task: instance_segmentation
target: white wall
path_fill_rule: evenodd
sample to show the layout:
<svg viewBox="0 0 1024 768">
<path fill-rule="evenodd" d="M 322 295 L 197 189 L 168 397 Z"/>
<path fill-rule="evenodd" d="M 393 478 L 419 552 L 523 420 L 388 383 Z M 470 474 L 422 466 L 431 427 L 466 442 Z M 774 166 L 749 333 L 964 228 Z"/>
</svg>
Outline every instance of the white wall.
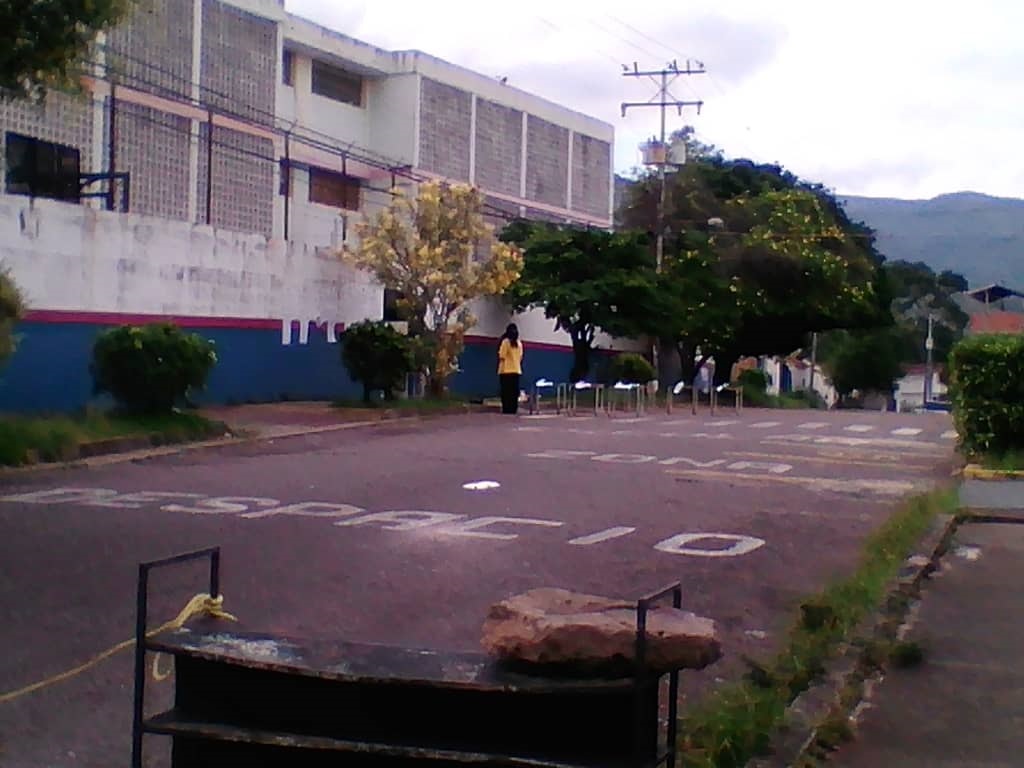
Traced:
<svg viewBox="0 0 1024 768">
<path fill-rule="evenodd" d="M 476 326 L 469 331 L 470 335 L 497 337 L 501 335 L 509 322 L 516 322 L 524 341 L 553 344 L 571 347 L 571 341 L 568 332 L 555 329 L 555 320 L 544 317 L 544 310 L 539 308 L 533 309 L 521 314 L 511 315 L 500 300 L 494 299 L 484 299 L 472 303 L 472 311 L 478 322 Z M 606 349 L 643 352 L 648 349 L 643 342 L 629 339 L 614 339 L 606 334 L 598 333 L 594 341 L 594 346 Z"/>
<path fill-rule="evenodd" d="M 369 80 L 367 94 L 369 117 L 369 149 L 390 158 L 398 164 L 414 164 L 416 160 L 415 153 L 417 145 L 417 117 L 420 88 L 417 73 Z"/>
<path fill-rule="evenodd" d="M 366 318 L 379 318 L 382 310 L 382 289 L 362 274 L 310 246 L 237 233 L 153 217 L 97 211 L 83 206 L 0 195 L 0 265 L 9 269 L 25 295 L 30 309 L 300 320 L 348 324 Z"/>
</svg>

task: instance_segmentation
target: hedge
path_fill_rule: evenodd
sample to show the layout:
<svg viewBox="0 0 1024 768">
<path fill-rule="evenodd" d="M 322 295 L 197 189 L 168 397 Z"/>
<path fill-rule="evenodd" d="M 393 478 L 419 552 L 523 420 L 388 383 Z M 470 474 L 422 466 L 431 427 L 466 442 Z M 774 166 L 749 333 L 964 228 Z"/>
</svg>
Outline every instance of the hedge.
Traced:
<svg viewBox="0 0 1024 768">
<path fill-rule="evenodd" d="M 998 454 L 1024 449 L 1024 335 L 1016 334 L 970 336 L 960 341 L 952 350 L 949 357 L 950 379 L 950 394 L 954 418 L 963 449 L 969 454 L 985 453 Z"/>
</svg>

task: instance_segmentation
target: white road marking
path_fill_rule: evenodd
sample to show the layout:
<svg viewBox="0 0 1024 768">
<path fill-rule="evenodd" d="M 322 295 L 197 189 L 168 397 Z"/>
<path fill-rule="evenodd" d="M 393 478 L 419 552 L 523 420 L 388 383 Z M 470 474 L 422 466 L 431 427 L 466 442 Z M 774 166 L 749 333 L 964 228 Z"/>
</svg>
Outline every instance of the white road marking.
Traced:
<svg viewBox="0 0 1024 768">
<path fill-rule="evenodd" d="M 944 439 L 956 439 L 958 436 L 958 432 L 955 430 L 949 430 L 942 433 L 941 438 Z"/>
<path fill-rule="evenodd" d="M 495 489 L 500 487 L 500 482 L 489 480 L 478 481 L 468 482 L 462 485 L 462 488 L 468 490 L 477 491 Z"/>
<path fill-rule="evenodd" d="M 518 426 L 515 431 L 532 432 L 540 432 L 547 431 L 547 428 L 543 427 L 525 426 Z"/>
<path fill-rule="evenodd" d="M 593 456 L 591 460 L 611 463 L 634 464 L 648 463 L 655 460 L 655 456 L 627 453 L 611 453 Z"/>
<path fill-rule="evenodd" d="M 558 418 L 558 414 L 524 414 L 519 418 L 535 420 L 546 419 L 551 419 Z"/>
<path fill-rule="evenodd" d="M 806 423 L 799 424 L 796 428 L 803 429 L 814 430 L 821 429 L 825 428 L 829 426 L 829 422 L 804 422 Z"/>
<path fill-rule="evenodd" d="M 842 479 L 760 474 L 748 474 L 729 471 L 699 470 L 684 470 L 670 469 L 665 472 L 676 475 L 717 480 L 742 481 L 755 484 L 760 484 L 768 481 L 780 483 L 806 486 L 814 490 L 858 494 L 868 493 L 880 496 L 901 496 L 913 491 L 927 489 L 932 484 L 890 480 L 857 479 L 843 480 Z"/>
<path fill-rule="evenodd" d="M 750 536 L 718 533 L 682 533 L 657 543 L 654 548 L 659 551 L 676 554 L 704 557 L 732 557 L 747 554 L 763 546 L 766 542 L 762 539 Z M 729 546 L 722 549 L 708 549 L 697 547 L 689 547 L 684 545 L 709 539 L 734 542 Z"/>
<path fill-rule="evenodd" d="M 764 429 L 777 427 L 781 425 L 781 422 L 773 421 L 767 421 L 763 422 L 756 422 L 749 425 L 749 428 L 756 429 Z"/>
<path fill-rule="evenodd" d="M 891 431 L 891 435 L 902 436 L 914 436 L 920 434 L 923 430 L 919 428 L 899 428 Z"/>
<path fill-rule="evenodd" d="M 733 419 L 725 419 L 723 420 L 718 420 L 707 422 L 707 426 L 718 427 L 734 425 L 740 423 L 739 420 Z"/>
<path fill-rule="evenodd" d="M 689 437 L 698 438 L 703 438 L 720 440 L 729 439 L 733 439 L 733 435 L 726 433 L 717 433 L 715 434 L 700 432 L 698 433 L 694 433 Z"/>
<path fill-rule="evenodd" d="M 874 430 L 875 428 L 873 425 L 855 424 L 854 425 L 850 425 L 844 428 L 847 431 L 861 433 L 869 432 Z"/>
<path fill-rule="evenodd" d="M 635 532 L 636 527 L 616 526 L 592 534 L 571 539 L 568 543 L 572 545 L 583 546 L 588 546 L 624 536 Z"/>
<path fill-rule="evenodd" d="M 434 533 L 451 536 L 480 538 L 496 540 L 513 540 L 518 538 L 518 534 L 504 533 L 497 533 L 480 530 L 484 528 L 496 525 L 520 525 L 550 527 L 562 527 L 563 522 L 543 519 L 523 518 L 500 516 L 487 516 L 449 525 L 445 525 L 435 529 Z"/>
<path fill-rule="evenodd" d="M 434 535 L 505 541 L 519 539 L 518 533 L 483 530 L 495 526 L 528 526 L 558 528 L 566 523 L 553 520 L 498 516 L 489 516 L 467 519 L 467 515 L 425 510 L 391 510 L 372 512 L 350 504 L 322 502 L 299 502 L 282 505 L 278 500 L 260 497 L 230 496 L 212 497 L 174 492 L 140 491 L 122 494 L 115 490 L 104 488 L 60 487 L 0 497 L 0 502 L 47 505 L 72 504 L 83 507 L 111 506 L 110 502 L 119 501 L 122 508 L 133 509 L 145 506 L 155 507 L 164 499 L 187 496 L 197 499 L 189 505 L 166 504 L 158 508 L 167 511 L 178 511 L 190 514 L 236 514 L 237 518 L 251 520 L 280 515 L 290 515 L 309 518 L 330 519 L 332 525 L 343 528 L 373 524 L 381 530 L 404 532 L 425 530 L 429 539 Z M 739 534 L 698 532 L 677 534 L 661 541 L 655 548 L 665 553 L 703 557 L 727 557 L 745 554 L 763 545 L 763 540 Z M 617 526 L 570 540 L 570 545 L 585 546 L 624 537 L 634 532 L 636 527 Z M 728 547 L 714 550 L 683 546 L 689 542 L 717 539 L 735 543 Z M 259 509 L 247 513 L 254 506 Z"/>
<path fill-rule="evenodd" d="M 650 417 L 627 417 L 623 418 L 618 418 L 614 419 L 619 423 L 626 424 L 642 423 L 650 420 Z"/>
</svg>

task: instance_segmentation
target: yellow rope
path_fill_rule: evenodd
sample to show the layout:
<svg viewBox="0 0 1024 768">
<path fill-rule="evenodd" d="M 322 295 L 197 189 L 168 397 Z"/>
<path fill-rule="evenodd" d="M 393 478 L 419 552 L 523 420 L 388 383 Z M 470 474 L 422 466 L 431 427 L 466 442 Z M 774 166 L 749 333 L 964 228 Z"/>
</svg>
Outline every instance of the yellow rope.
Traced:
<svg viewBox="0 0 1024 768">
<path fill-rule="evenodd" d="M 82 664 L 73 668 L 15 690 L 0 694 L 0 704 L 9 702 L 28 694 L 75 677 L 120 652 L 135 645 L 135 638 L 117 644 L 101 652 Z M 223 594 L 215 598 L 207 594 L 201 593 L 192 597 L 175 618 L 147 632 L 147 637 L 183 627 L 186 622 L 197 615 L 205 615 L 215 618 L 237 621 L 236 617 L 223 610 Z M 156 676 L 156 665 L 154 661 L 154 676 Z M 156 679 L 166 679 L 166 674 Z"/>
</svg>

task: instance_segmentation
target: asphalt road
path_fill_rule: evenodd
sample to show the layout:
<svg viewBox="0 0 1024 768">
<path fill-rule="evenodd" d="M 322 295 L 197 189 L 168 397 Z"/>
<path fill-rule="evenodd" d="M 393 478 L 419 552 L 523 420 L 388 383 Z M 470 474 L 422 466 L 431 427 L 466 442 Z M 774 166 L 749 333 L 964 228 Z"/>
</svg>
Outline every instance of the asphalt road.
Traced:
<svg viewBox="0 0 1024 768">
<path fill-rule="evenodd" d="M 901 496 L 948 478 L 954 447 L 948 416 L 861 412 L 747 411 L 740 414 L 652 414 L 645 418 L 460 416 L 420 423 L 404 422 L 100 467 L 25 474 L 0 480 L 0 693 L 62 671 L 133 634 L 136 563 L 215 543 L 223 548 L 222 587 L 228 610 L 239 615 L 247 627 L 299 636 L 322 636 L 452 650 L 478 648 L 479 626 L 491 602 L 532 587 L 553 586 L 628 598 L 681 579 L 685 607 L 717 620 L 727 658 L 707 671 L 686 676 L 692 692 L 734 671 L 738 655 L 770 652 L 799 599 L 854 564 L 861 539 L 883 520 Z M 71 680 L 0 705 L 0 763 L 9 768 L 126 765 L 129 745 L 132 669 L 129 651 Z M 160 574 L 153 584 L 152 624 L 173 615 L 193 593 L 204 589 L 202 568 L 191 566 Z M 153 706 L 166 702 L 171 684 L 154 684 Z M 165 760 L 166 745 L 153 742 L 154 766 Z"/>
</svg>

